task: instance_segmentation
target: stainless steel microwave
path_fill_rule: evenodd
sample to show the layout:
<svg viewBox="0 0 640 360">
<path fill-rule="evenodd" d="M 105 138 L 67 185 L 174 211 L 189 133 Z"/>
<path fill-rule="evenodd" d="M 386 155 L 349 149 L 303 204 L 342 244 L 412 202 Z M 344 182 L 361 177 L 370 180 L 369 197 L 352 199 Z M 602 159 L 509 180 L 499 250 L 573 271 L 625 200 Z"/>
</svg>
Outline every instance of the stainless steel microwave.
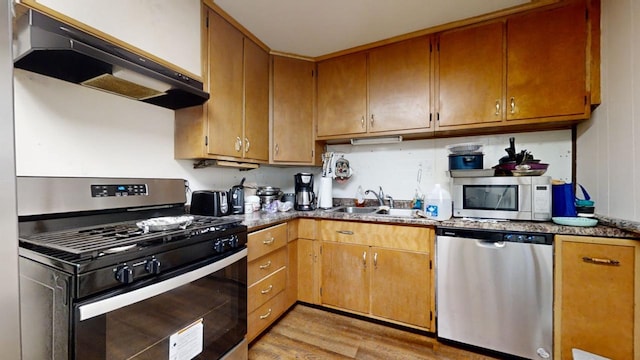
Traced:
<svg viewBox="0 0 640 360">
<path fill-rule="evenodd" d="M 552 218 L 552 194 L 551 177 L 545 176 L 505 176 L 503 177 L 459 177 L 453 179 L 452 193 L 453 203 L 453 217 L 471 217 L 500 219 L 546 221 Z"/>
</svg>

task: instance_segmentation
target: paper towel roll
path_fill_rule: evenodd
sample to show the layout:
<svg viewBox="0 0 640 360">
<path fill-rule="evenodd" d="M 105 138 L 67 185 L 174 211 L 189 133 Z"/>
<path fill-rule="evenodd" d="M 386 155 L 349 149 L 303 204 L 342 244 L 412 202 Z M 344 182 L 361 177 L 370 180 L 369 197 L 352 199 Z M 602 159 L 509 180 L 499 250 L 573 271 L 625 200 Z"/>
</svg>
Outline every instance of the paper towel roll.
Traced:
<svg viewBox="0 0 640 360">
<path fill-rule="evenodd" d="M 333 207 L 332 183 L 333 178 L 329 177 L 320 177 L 319 194 L 319 203 L 318 207 L 324 209 L 328 209 Z"/>
</svg>

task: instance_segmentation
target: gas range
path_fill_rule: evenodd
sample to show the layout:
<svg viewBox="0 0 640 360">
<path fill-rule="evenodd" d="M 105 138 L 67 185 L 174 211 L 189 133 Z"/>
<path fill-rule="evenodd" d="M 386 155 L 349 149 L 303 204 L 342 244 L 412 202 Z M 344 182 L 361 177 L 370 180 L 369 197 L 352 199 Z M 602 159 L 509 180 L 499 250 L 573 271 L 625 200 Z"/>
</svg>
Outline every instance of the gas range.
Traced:
<svg viewBox="0 0 640 360">
<path fill-rule="evenodd" d="M 215 359 L 234 351 L 246 351 L 247 309 L 247 228 L 241 224 L 242 217 L 218 217 L 198 216 L 185 213 L 187 186 L 183 179 L 17 177 L 22 344 L 24 358 L 91 359 L 103 360 L 115 358 L 174 358 L 173 350 L 188 339 L 195 339 L 199 358 Z M 34 336 L 33 325 L 42 330 Z"/>
</svg>

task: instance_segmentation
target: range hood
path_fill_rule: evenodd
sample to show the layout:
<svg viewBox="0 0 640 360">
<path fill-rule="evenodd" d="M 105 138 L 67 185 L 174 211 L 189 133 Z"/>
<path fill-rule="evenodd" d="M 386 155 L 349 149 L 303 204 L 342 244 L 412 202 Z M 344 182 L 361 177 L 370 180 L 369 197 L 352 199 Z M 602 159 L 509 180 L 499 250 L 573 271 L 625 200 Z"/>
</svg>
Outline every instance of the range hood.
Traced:
<svg viewBox="0 0 640 360">
<path fill-rule="evenodd" d="M 94 88 L 148 103 L 171 109 L 178 109 L 202 104 L 209 98 L 209 94 L 203 91 L 203 83 L 156 62 L 99 38 L 29 8 L 26 13 L 16 20 L 14 46 L 14 67 Z"/>
</svg>

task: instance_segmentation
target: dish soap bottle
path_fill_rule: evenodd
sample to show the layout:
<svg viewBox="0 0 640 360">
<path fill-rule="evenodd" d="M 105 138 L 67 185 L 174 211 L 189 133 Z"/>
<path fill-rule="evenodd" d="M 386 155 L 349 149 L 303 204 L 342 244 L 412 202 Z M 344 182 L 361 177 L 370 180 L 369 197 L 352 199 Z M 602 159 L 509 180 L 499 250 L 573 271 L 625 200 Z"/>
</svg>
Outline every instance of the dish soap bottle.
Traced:
<svg viewBox="0 0 640 360">
<path fill-rule="evenodd" d="M 434 188 L 428 195 L 425 204 L 425 212 L 428 218 L 431 219 L 441 221 L 450 219 L 452 215 L 452 202 L 450 193 L 445 189 L 442 188 L 440 184 L 435 184 Z"/>
<path fill-rule="evenodd" d="M 355 196 L 355 200 L 354 200 L 356 208 L 357 207 L 364 207 L 365 205 L 365 201 L 364 192 L 361 186 L 358 186 Z"/>
<path fill-rule="evenodd" d="M 412 203 L 412 209 L 417 209 L 421 210 L 423 209 L 423 205 L 424 195 L 423 195 L 416 189 Z"/>
</svg>

